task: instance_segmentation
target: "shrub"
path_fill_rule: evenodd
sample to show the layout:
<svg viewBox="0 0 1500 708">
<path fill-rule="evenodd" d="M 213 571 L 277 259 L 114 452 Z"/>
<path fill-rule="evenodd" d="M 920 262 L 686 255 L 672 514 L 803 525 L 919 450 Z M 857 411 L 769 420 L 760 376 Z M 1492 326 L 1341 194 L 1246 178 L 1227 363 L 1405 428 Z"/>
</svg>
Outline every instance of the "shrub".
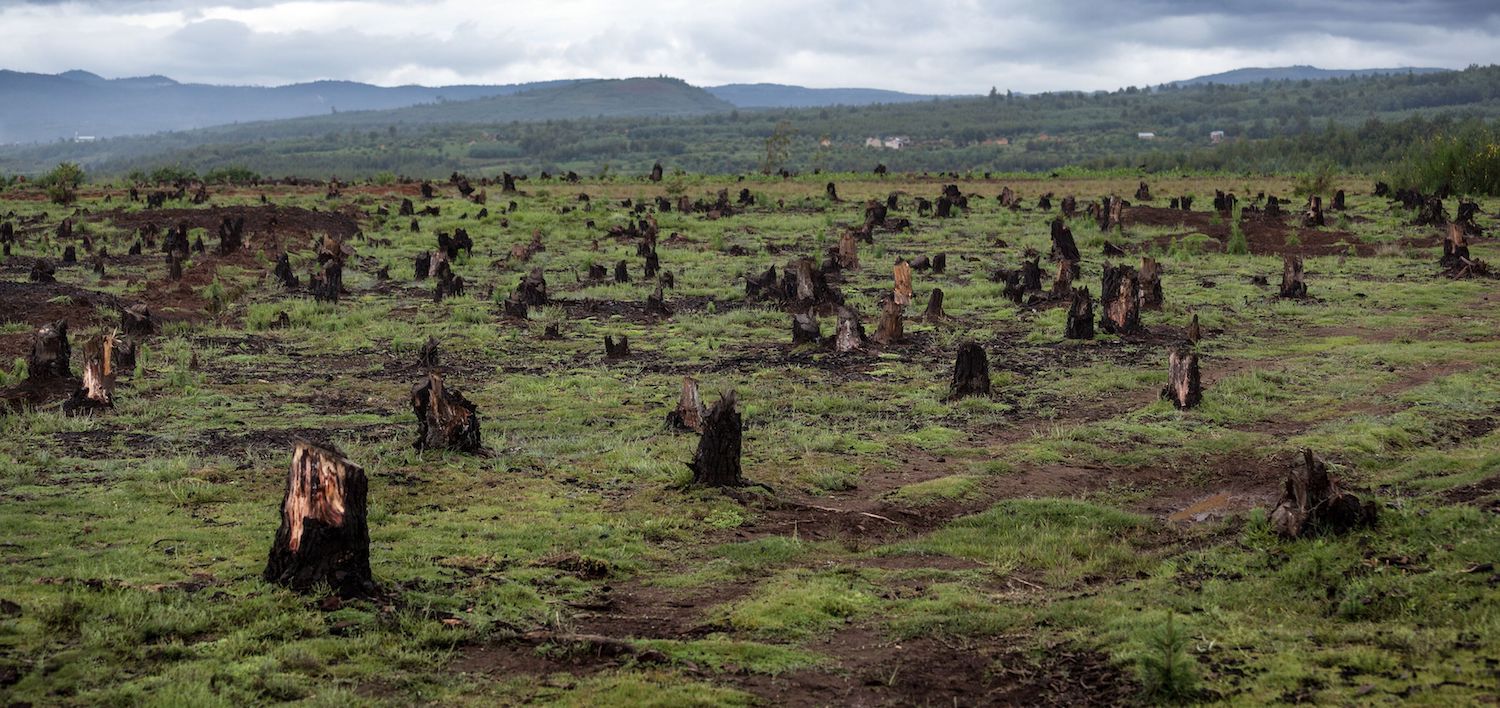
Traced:
<svg viewBox="0 0 1500 708">
<path fill-rule="evenodd" d="M 1418 143 L 1412 147 L 1405 161 L 1392 177 L 1397 186 L 1415 187 L 1424 191 L 1436 191 L 1444 187 L 1461 194 L 1500 196 L 1500 127 L 1476 121 L 1464 124 L 1456 130 L 1438 135 Z"/>
<path fill-rule="evenodd" d="M 76 163 L 61 163 L 55 168 L 41 177 L 38 182 L 44 187 L 49 198 L 54 204 L 68 204 L 76 199 L 76 190 L 83 182 L 85 178 L 85 172 Z"/>
</svg>

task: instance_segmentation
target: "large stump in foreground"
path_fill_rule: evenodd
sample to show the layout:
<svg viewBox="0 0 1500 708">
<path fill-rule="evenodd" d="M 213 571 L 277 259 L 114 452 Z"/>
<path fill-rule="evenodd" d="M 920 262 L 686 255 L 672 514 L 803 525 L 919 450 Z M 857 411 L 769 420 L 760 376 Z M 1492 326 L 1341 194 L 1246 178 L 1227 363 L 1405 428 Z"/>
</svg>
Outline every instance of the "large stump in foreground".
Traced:
<svg viewBox="0 0 1500 708">
<path fill-rule="evenodd" d="M 1359 527 L 1373 525 L 1376 520 L 1376 506 L 1371 502 L 1361 503 L 1358 497 L 1342 490 L 1336 478 L 1329 473 L 1327 465 L 1307 449 L 1302 451 L 1302 465 L 1293 468 L 1286 479 L 1283 494 L 1270 516 L 1271 527 L 1280 536 L 1291 539 L 1312 535 L 1322 531 L 1343 532 Z"/>
<path fill-rule="evenodd" d="M 679 400 L 676 409 L 668 414 L 666 420 L 668 426 L 676 430 L 702 432 L 705 420 L 707 416 L 707 410 L 699 392 L 698 382 L 693 377 L 684 377 Z"/>
<path fill-rule="evenodd" d="M 991 392 L 991 385 L 987 355 L 984 349 L 977 343 L 971 341 L 962 344 L 958 350 L 947 400 L 954 400 L 969 396 L 989 396 Z"/>
<path fill-rule="evenodd" d="M 366 596 L 374 592 L 375 586 L 369 565 L 369 537 L 366 512 L 367 482 L 364 470 L 336 449 L 299 440 L 295 445 L 282 507 L 281 519 L 263 576 L 266 581 L 285 586 L 299 592 L 306 592 L 325 584 L 342 597 Z"/>
<path fill-rule="evenodd" d="M 1115 334 L 1126 334 L 1138 332 L 1141 328 L 1139 319 L 1140 295 L 1138 276 L 1136 270 L 1126 265 L 1106 266 L 1103 274 L 1101 296 L 1101 309 L 1099 325 L 1104 332 Z"/>
<path fill-rule="evenodd" d="M 1177 409 L 1186 409 L 1194 407 L 1200 403 L 1202 395 L 1200 374 L 1197 354 L 1189 348 L 1184 347 L 1173 350 L 1169 356 L 1169 383 L 1162 391 L 1162 398 L 1171 401 Z"/>
<path fill-rule="evenodd" d="M 445 387 L 442 373 L 428 372 L 427 377 L 413 387 L 410 398 L 413 411 L 418 421 L 418 437 L 413 445 L 416 450 L 435 449 L 447 449 L 470 453 L 481 453 L 480 427 L 476 406 L 458 392 L 449 390 Z"/>
<path fill-rule="evenodd" d="M 720 395 L 720 399 L 710 408 L 703 422 L 702 434 L 692 462 L 688 466 L 693 471 L 692 484 L 699 485 L 725 487 L 745 486 L 741 468 L 741 438 L 742 432 L 741 417 L 736 408 L 736 394 L 732 391 Z"/>
</svg>

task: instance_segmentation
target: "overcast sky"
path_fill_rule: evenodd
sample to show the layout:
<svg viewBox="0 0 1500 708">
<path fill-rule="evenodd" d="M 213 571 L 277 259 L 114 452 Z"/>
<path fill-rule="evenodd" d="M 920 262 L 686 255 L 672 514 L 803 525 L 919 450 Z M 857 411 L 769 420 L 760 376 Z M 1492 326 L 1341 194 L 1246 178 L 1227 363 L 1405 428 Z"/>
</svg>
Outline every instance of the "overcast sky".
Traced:
<svg viewBox="0 0 1500 708">
<path fill-rule="evenodd" d="M 991 86 L 1028 92 L 1146 85 L 1249 66 L 1309 64 L 1325 68 L 1428 66 L 1459 68 L 1500 62 L 1500 1 L 1257 0 L 1221 2 L 1150 0 L 1090 3 L 1061 0 L 986 1 L 818 0 L 571 0 L 527 1 L 253 0 L 0 1 L 0 68 L 51 73 L 79 67 L 109 77 L 163 74 L 182 81 L 272 85 L 327 78 L 383 84 L 510 83 L 562 78 L 672 75 L 698 85 L 763 81 L 821 87 L 876 87 L 924 93 L 982 93 Z"/>
</svg>

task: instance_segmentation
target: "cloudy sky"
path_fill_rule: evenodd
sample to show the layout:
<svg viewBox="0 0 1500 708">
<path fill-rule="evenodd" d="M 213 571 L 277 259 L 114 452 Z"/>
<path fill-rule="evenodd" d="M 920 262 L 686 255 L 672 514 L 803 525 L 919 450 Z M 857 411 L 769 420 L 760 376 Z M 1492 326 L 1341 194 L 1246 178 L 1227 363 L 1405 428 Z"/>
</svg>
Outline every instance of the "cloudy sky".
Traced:
<svg viewBox="0 0 1500 708">
<path fill-rule="evenodd" d="M 162 74 L 184 81 L 271 85 L 326 78 L 349 79 L 381 84 L 509 83 L 560 78 L 672 75 L 698 85 L 765 81 L 821 87 L 863 86 L 927 93 L 980 93 L 992 86 L 1029 92 L 1059 89 L 1105 89 L 1150 84 L 1248 66 L 1307 64 L 1328 68 L 1434 66 L 1455 68 L 1500 62 L 1500 1 L 1260 0 L 1249 1 L 1131 0 L 1099 4 L 1066 0 L 756 0 L 741 2 L 706 0 L 435 0 L 234 0 L 0 1 L 0 68 L 52 73 L 79 67 L 109 77 Z"/>
</svg>

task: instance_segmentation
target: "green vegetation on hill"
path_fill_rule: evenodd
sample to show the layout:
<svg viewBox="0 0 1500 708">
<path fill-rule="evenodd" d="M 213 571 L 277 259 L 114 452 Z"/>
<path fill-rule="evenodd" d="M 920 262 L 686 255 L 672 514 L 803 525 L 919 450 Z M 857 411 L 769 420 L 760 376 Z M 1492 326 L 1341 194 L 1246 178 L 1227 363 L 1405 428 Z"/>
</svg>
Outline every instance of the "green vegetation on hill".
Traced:
<svg viewBox="0 0 1500 708">
<path fill-rule="evenodd" d="M 574 170 L 584 174 L 643 173 L 658 159 L 670 168 L 706 173 L 752 172 L 763 166 L 767 138 L 780 131 L 790 136 L 789 151 L 780 167 L 796 171 L 865 171 L 882 161 L 892 170 L 1050 171 L 1068 165 L 1160 171 L 1177 169 L 1274 172 L 1294 171 L 1325 163 L 1353 170 L 1378 171 L 1403 158 L 1414 143 L 1467 121 L 1500 118 L 1500 65 L 1446 73 L 1123 90 L 1111 93 L 1067 93 L 938 100 L 911 103 L 810 109 L 733 110 L 704 91 L 667 79 L 595 82 L 501 98 L 232 126 L 182 133 L 0 151 L 0 172 L 39 173 L 63 161 L 79 162 L 95 174 L 115 175 L 168 164 L 202 172 L 234 164 L 265 174 L 339 175 L 347 178 L 387 171 L 414 176 Z M 865 148 L 868 137 L 907 137 L 901 150 Z M 657 117 L 640 117 L 641 96 L 647 96 Z M 1225 133 L 1219 145 L 1210 141 L 1215 130 Z M 658 117 L 676 109 L 681 117 Z"/>
</svg>

